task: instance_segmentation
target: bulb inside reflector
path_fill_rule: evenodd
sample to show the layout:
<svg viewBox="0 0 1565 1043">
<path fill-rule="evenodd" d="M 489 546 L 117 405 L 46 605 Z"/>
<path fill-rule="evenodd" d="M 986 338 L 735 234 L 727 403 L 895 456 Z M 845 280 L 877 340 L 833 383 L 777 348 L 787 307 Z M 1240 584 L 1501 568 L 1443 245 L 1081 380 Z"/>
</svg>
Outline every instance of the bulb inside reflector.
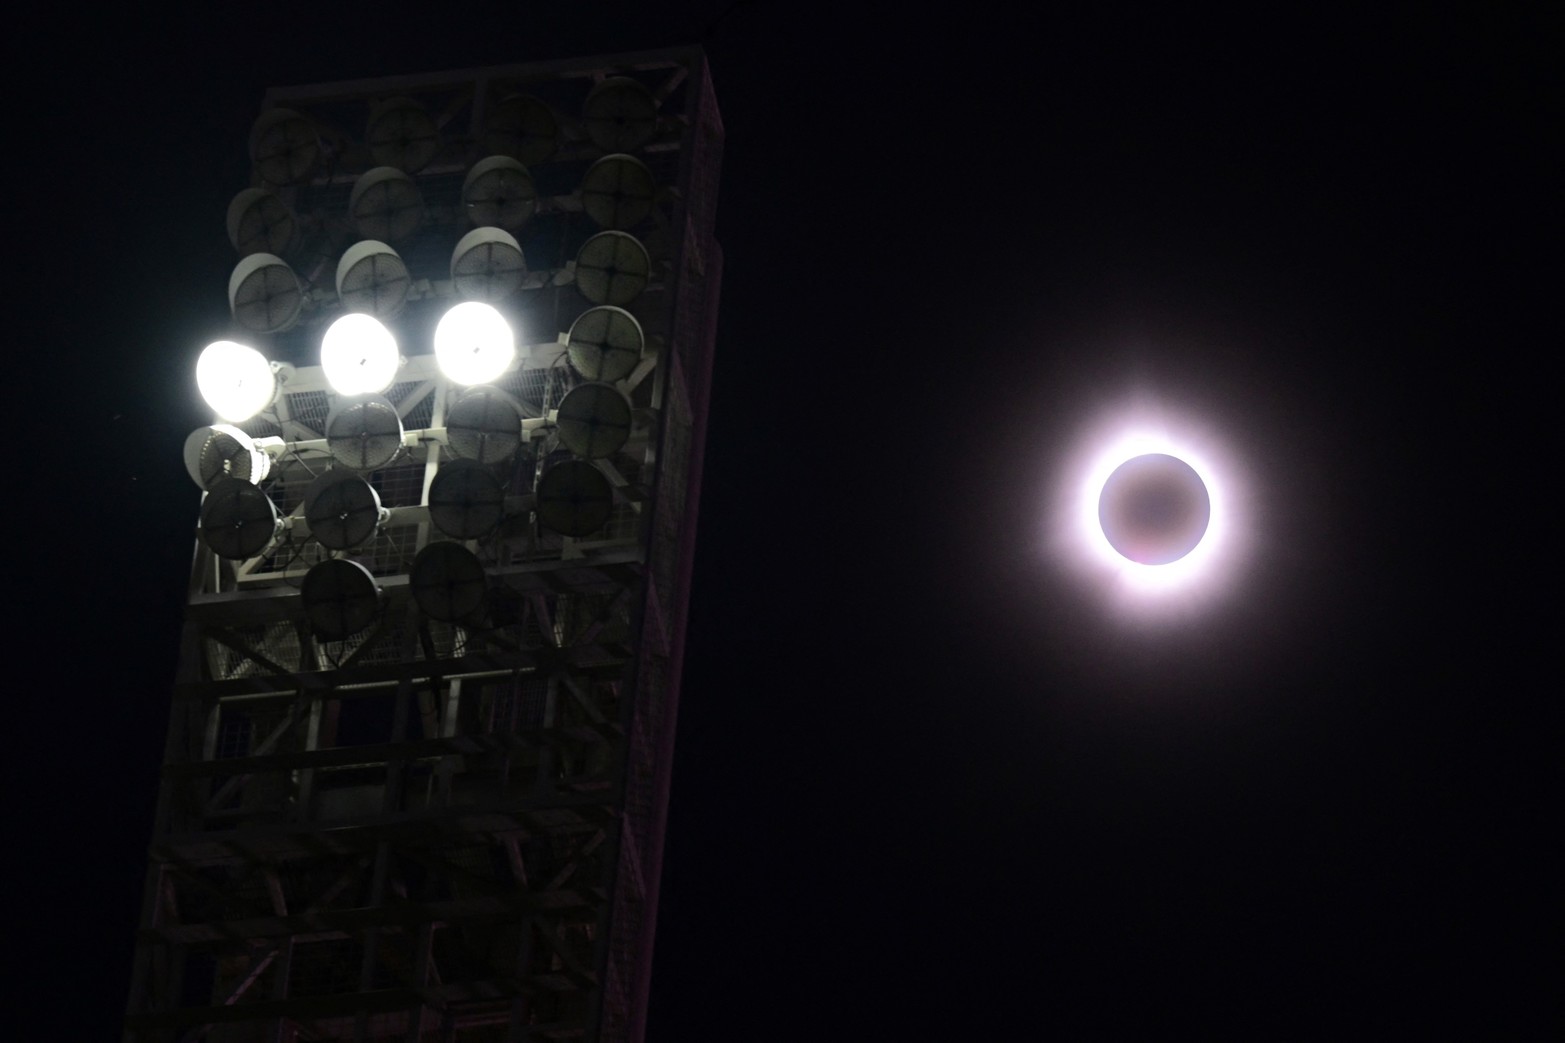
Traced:
<svg viewBox="0 0 1565 1043">
<path fill-rule="evenodd" d="M 437 326 L 434 336 L 434 345 L 437 363 L 449 380 L 462 385 L 484 384 L 495 380 L 509 368 L 516 356 L 512 330 L 502 315 L 492 306 L 477 301 L 458 304 L 445 313 Z"/>
<path fill-rule="evenodd" d="M 327 330 L 322 340 L 321 363 L 327 380 L 338 393 L 344 395 L 358 395 L 380 393 L 392 384 L 401 362 L 397 345 L 391 331 L 370 315 L 351 313 L 338 318 Z"/>
<path fill-rule="evenodd" d="M 276 378 L 268 360 L 253 348 L 231 341 L 218 341 L 207 346 L 198 358 L 196 376 L 199 391 L 205 401 L 220 418 L 231 423 L 239 423 L 251 418 L 271 404 L 276 394 Z"/>
</svg>

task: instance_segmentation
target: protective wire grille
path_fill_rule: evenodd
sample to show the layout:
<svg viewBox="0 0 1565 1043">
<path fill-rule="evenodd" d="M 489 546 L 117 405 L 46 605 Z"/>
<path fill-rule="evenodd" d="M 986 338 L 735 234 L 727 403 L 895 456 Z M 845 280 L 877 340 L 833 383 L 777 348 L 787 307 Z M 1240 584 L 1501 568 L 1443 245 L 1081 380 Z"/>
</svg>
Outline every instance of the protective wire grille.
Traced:
<svg viewBox="0 0 1565 1043">
<path fill-rule="evenodd" d="M 318 436 L 324 434 L 325 422 L 330 410 L 330 398 L 325 391 L 304 391 L 285 394 L 288 413 L 292 419 L 308 428 Z"/>
<path fill-rule="evenodd" d="M 225 628 L 223 635 L 227 641 L 208 638 L 208 669 L 213 680 L 225 680 L 272 675 L 276 672 L 271 663 L 285 671 L 298 671 L 301 666 L 301 646 L 296 625 L 292 621 L 283 620 L 273 622 Z"/>
<path fill-rule="evenodd" d="M 382 505 L 388 507 L 415 506 L 421 502 L 423 492 L 424 470 L 425 465 L 421 454 L 409 454 L 398 459 L 389 466 L 372 473 L 370 479 L 381 499 Z"/>
<path fill-rule="evenodd" d="M 547 367 L 538 367 L 514 370 L 495 382 L 496 386 L 508 392 L 521 404 L 524 417 L 541 417 L 547 409 L 555 408 L 573 384 L 573 376 L 562 363 Z"/>
<path fill-rule="evenodd" d="M 263 702 L 253 702 L 220 704 L 217 709 L 218 725 L 212 753 L 213 760 L 250 756 L 256 753 L 258 746 L 289 718 L 292 708 L 287 700 L 270 700 Z M 272 748 L 279 752 L 299 747 L 297 740 L 290 741 L 287 735 Z"/>
<path fill-rule="evenodd" d="M 426 429 L 431 423 L 434 400 L 433 393 L 426 393 L 403 415 L 403 428 L 409 430 Z M 386 393 L 387 398 L 402 411 L 406 400 L 424 386 L 419 381 L 397 382 Z"/>
</svg>

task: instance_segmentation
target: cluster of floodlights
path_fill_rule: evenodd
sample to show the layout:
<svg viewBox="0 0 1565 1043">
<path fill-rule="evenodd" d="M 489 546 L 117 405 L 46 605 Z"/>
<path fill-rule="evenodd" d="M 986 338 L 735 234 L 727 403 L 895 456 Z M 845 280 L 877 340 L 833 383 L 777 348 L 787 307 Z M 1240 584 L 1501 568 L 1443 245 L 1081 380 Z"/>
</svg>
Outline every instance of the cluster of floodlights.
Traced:
<svg viewBox="0 0 1565 1043">
<path fill-rule="evenodd" d="M 453 383 L 467 386 L 490 383 L 508 370 L 516 358 L 515 337 L 505 318 L 493 306 L 472 301 L 456 304 L 440 319 L 434 334 L 434 353 L 441 372 Z M 367 314 L 351 313 L 340 317 L 327 328 L 321 344 L 321 367 L 327 381 L 340 396 L 377 395 L 391 386 L 403 361 L 394 335 L 379 320 Z M 271 405 L 279 391 L 279 367 L 254 348 L 226 339 L 208 345 L 198 358 L 196 374 L 199 392 L 218 417 L 232 424 L 247 421 Z"/>
<path fill-rule="evenodd" d="M 565 537 L 582 538 L 600 530 L 610 519 L 615 497 L 608 480 L 593 462 L 623 447 L 632 429 L 630 398 L 612 383 L 628 375 L 641 355 L 641 328 L 629 313 L 610 305 L 588 310 L 573 323 L 566 358 L 585 381 L 572 388 L 546 417 L 524 420 L 514 400 L 491 383 L 511 368 L 517 356 L 514 333 L 493 306 L 472 301 L 454 305 L 439 321 L 434 338 L 434 358 L 448 382 L 466 387 L 447 409 L 442 437 L 453 452 L 426 489 L 427 518 L 447 539 L 428 543 L 407 570 L 410 595 L 428 618 L 461 624 L 480 618 L 486 602 L 485 568 L 476 553 L 459 542 L 484 538 L 515 508 L 492 467 L 514 455 L 532 425 L 549 424 L 571 456 L 547 468 L 527 502 L 539 525 Z M 186 444 L 186 463 L 204 490 L 199 531 L 202 542 L 218 557 L 236 562 L 259 557 L 302 520 L 305 536 L 333 555 L 347 555 L 367 545 L 391 519 L 367 473 L 390 464 L 405 442 L 396 408 L 381 395 L 395 380 L 402 361 L 394 336 L 369 314 L 349 313 L 336 320 L 322 337 L 322 373 L 341 399 L 325 425 L 325 443 L 335 465 L 316 476 L 305 493 L 299 518 L 286 518 L 262 487 L 282 438 L 252 438 L 236 426 L 272 406 L 286 371 L 249 346 L 226 340 L 207 346 L 196 365 L 199 391 L 223 423 L 199 429 Z M 343 641 L 369 626 L 380 612 L 383 593 L 368 568 L 348 557 L 332 556 L 309 567 L 299 588 L 304 611 L 318 638 Z"/>
</svg>

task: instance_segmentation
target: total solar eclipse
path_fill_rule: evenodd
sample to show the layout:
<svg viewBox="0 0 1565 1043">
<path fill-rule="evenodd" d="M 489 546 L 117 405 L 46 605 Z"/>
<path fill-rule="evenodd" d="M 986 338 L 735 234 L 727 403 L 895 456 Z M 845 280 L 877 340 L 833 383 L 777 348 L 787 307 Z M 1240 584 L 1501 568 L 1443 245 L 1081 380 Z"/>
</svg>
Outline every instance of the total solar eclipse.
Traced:
<svg viewBox="0 0 1565 1043">
<path fill-rule="evenodd" d="M 1104 482 L 1098 501 L 1098 521 L 1110 546 L 1125 559 L 1145 565 L 1163 565 L 1179 560 L 1195 549 L 1206 533 L 1211 516 L 1211 502 L 1205 483 L 1192 467 L 1179 458 L 1161 453 L 1150 453 L 1131 458 L 1118 466 Z"/>
</svg>

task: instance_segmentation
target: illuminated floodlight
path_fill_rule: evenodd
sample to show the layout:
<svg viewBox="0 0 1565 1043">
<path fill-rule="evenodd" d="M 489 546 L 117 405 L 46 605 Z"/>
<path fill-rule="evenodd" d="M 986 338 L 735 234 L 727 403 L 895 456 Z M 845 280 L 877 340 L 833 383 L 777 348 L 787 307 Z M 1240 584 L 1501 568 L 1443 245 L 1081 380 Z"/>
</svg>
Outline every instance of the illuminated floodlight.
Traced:
<svg viewBox="0 0 1565 1043">
<path fill-rule="evenodd" d="M 343 395 L 379 394 L 391 385 L 401 364 L 401 360 L 395 338 L 385 326 L 368 314 L 350 313 L 338 318 L 327 330 L 322 341 L 321 364 L 328 381 L 336 392 Z"/>
<path fill-rule="evenodd" d="M 222 420 L 237 424 L 248 420 L 269 406 L 277 394 L 277 377 L 270 362 L 257 350 L 232 341 L 216 341 L 203 349 L 196 366 L 197 386 L 204 400 Z"/>
<path fill-rule="evenodd" d="M 501 376 L 515 360 L 516 352 L 513 332 L 503 316 L 491 306 L 475 300 L 454 305 L 441 319 L 434 334 L 434 348 L 439 368 L 453 382 L 464 385 L 486 384 Z"/>
<path fill-rule="evenodd" d="M 1198 546 L 1210 521 L 1210 496 L 1198 473 L 1187 462 L 1167 453 L 1150 453 L 1131 458 L 1118 466 L 1106 480 L 1099 497 L 1098 518 L 1103 534 L 1115 551 L 1130 561 L 1149 566 L 1164 566 L 1183 558 Z"/>
</svg>

